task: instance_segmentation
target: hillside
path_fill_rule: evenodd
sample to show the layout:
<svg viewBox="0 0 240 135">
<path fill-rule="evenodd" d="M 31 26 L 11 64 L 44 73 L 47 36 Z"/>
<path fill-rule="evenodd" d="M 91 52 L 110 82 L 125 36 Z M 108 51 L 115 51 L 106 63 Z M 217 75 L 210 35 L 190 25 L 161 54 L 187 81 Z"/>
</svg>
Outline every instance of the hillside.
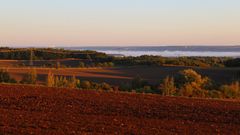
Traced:
<svg viewBox="0 0 240 135">
<path fill-rule="evenodd" d="M 209 100 L 184 98 L 166 97 L 155 95 L 118 93 L 89 91 L 82 91 L 71 89 L 58 89 L 54 88 L 38 87 L 15 85 L 0 85 L 0 134 L 25 134 L 29 133 L 36 134 L 174 134 L 178 133 L 183 134 L 214 134 L 218 133 L 225 134 L 240 134 L 240 101 L 235 101 Z"/>
<path fill-rule="evenodd" d="M 35 68 L 39 76 L 38 80 L 40 84 L 44 84 L 46 80 L 47 75 L 51 70 L 55 75 L 70 76 L 74 75 L 78 78 L 82 80 L 88 80 L 96 82 L 106 82 L 110 84 L 117 85 L 124 83 L 130 83 L 131 79 L 139 75 L 146 80 L 152 84 L 158 84 L 160 80 L 164 79 L 167 76 L 172 76 L 177 75 L 179 71 L 190 68 L 195 70 L 204 76 L 207 76 L 217 83 L 222 84 L 231 83 L 232 81 L 240 76 L 240 68 L 204 68 L 190 67 L 168 66 L 159 67 L 139 66 L 135 66 L 131 67 L 125 67 L 103 68 L 64 68 L 60 69 L 48 68 Z M 30 68 L 28 67 L 23 67 L 19 68 L 9 66 L 7 69 L 11 76 L 18 81 L 22 80 L 23 75 L 29 72 Z M 7 63 L 0 60 L 0 66 L 3 66 L 3 63 Z"/>
</svg>

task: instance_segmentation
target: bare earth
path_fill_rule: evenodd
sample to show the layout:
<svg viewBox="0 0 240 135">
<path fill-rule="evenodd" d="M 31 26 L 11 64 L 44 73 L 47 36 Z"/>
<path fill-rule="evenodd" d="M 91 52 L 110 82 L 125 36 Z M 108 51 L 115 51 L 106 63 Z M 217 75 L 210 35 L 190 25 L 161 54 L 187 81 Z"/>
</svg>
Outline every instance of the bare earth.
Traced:
<svg viewBox="0 0 240 135">
<path fill-rule="evenodd" d="M 136 94 L 87 91 L 83 91 L 70 89 L 63 89 L 40 87 L 16 85 L 0 85 L 0 134 L 58 134 L 56 135 L 65 134 L 144 134 L 148 135 L 153 134 L 209 134 L 240 134 L 240 101 L 230 101 L 202 99 L 176 98 L 174 97 L 164 97 L 156 95 Z"/>
</svg>

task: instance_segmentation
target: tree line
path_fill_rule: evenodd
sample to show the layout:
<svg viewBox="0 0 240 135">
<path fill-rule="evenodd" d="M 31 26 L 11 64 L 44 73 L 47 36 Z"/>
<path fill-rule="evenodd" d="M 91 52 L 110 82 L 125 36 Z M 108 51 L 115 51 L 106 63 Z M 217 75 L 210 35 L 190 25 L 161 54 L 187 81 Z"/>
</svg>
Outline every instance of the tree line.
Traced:
<svg viewBox="0 0 240 135">
<path fill-rule="evenodd" d="M 79 59 L 85 61 L 87 62 L 85 63 L 94 63 L 92 64 L 101 63 L 105 63 L 110 62 L 118 66 L 133 66 L 137 65 L 160 66 L 171 65 L 176 66 L 184 66 L 207 67 L 240 67 L 240 58 L 220 57 L 171 57 L 153 56 L 145 55 L 137 57 L 115 57 L 107 55 L 107 54 L 94 51 L 88 51 L 90 50 L 82 51 L 76 51 L 60 49 L 48 48 L 9 48 L 3 47 L 1 48 L 0 49 L 0 59 L 23 60 L 54 60 L 72 58 Z"/>
<path fill-rule="evenodd" d="M 115 58 L 115 60 L 114 58 L 115 64 L 132 66 L 133 65 L 139 65 L 158 66 L 163 66 L 167 65 L 174 66 L 185 66 L 204 67 L 223 67 L 225 66 L 225 62 L 231 59 L 232 58 L 222 57 L 168 57 L 156 56 L 143 55 L 143 56 L 133 57 L 129 57 Z"/>
<path fill-rule="evenodd" d="M 9 48 L 3 47 L 1 48 L 0 49 L 0 59 L 22 60 L 31 60 L 29 59 L 38 60 L 51 60 L 62 59 L 71 58 L 84 59 L 97 61 L 102 62 L 108 61 L 112 58 L 104 53 L 102 53 L 94 51 L 87 50 L 83 51 L 77 51 L 60 49 L 50 48 Z"/>
</svg>

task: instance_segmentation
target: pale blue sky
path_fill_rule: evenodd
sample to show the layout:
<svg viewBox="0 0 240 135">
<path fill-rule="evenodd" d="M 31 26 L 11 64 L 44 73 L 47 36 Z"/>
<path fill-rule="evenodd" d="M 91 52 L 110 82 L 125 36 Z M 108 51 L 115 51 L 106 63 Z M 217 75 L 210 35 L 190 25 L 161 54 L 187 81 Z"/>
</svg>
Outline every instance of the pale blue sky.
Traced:
<svg viewBox="0 0 240 135">
<path fill-rule="evenodd" d="M 0 0 L 0 44 L 9 45 L 99 45 L 197 45 L 202 44 L 219 45 L 233 45 L 240 44 L 240 0 Z"/>
</svg>

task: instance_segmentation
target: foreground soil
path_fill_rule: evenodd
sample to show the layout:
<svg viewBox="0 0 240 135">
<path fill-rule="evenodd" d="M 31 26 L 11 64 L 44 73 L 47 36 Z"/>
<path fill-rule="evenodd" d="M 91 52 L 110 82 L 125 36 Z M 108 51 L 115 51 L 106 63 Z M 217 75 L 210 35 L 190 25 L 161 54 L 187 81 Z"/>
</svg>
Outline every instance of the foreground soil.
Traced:
<svg viewBox="0 0 240 135">
<path fill-rule="evenodd" d="M 106 92 L 84 91 L 69 89 L 62 89 L 39 87 L 11 85 L 0 85 L 0 134 L 81 134 L 155 134 L 240 134 L 240 101 L 232 101 L 210 100 L 182 98 L 164 97 L 156 95 L 136 94 Z"/>
</svg>

